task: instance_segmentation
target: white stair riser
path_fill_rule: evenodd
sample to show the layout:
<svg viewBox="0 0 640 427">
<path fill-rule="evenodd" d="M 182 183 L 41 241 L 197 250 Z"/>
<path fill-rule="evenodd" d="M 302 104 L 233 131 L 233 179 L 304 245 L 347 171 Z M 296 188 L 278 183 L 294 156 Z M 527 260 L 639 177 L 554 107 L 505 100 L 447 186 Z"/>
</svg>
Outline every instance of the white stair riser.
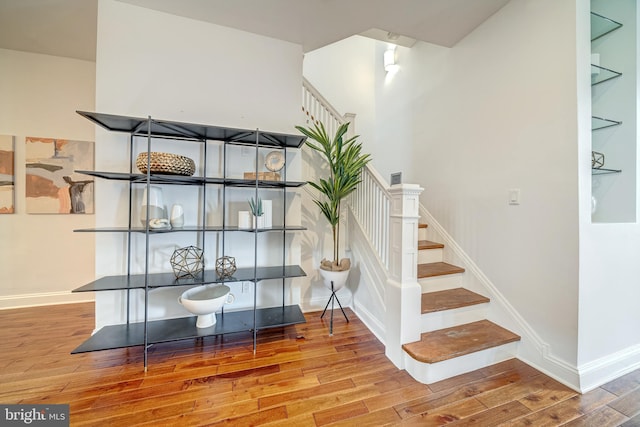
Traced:
<svg viewBox="0 0 640 427">
<path fill-rule="evenodd" d="M 418 231 L 418 240 L 428 240 L 427 234 L 428 236 L 427 228 L 419 228 Z"/>
<path fill-rule="evenodd" d="M 431 292 L 462 287 L 462 275 L 465 273 L 456 273 L 458 274 L 453 274 L 423 278 L 417 279 L 422 288 L 423 293 L 427 292 Z"/>
<path fill-rule="evenodd" d="M 443 251 L 442 247 L 437 249 L 423 249 L 418 251 L 418 264 L 441 262 L 443 261 Z"/>
<path fill-rule="evenodd" d="M 429 384 L 458 375 L 469 372 L 513 358 L 517 353 L 517 341 L 477 352 L 436 363 L 430 364 L 417 361 L 405 352 L 404 355 L 404 365 L 406 370 L 413 378 L 422 383 Z"/>
<path fill-rule="evenodd" d="M 424 333 L 456 326 L 486 319 L 489 311 L 489 303 L 484 303 L 471 306 L 423 314 L 421 316 L 421 332 Z"/>
</svg>

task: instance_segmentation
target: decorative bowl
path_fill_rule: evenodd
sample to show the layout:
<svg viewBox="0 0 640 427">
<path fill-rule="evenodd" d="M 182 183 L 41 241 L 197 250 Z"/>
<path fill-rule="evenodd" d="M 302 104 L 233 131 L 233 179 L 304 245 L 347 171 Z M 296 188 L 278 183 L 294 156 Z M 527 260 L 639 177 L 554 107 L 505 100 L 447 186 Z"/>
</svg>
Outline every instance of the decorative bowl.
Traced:
<svg viewBox="0 0 640 427">
<path fill-rule="evenodd" d="M 187 157 L 170 153 L 156 152 L 150 152 L 151 159 L 148 163 L 148 152 L 141 152 L 137 157 L 136 162 L 136 166 L 142 174 L 147 174 L 147 166 L 150 162 L 150 172 L 158 174 L 166 174 L 188 176 L 192 176 L 195 171 L 195 164 L 193 160 Z"/>
</svg>

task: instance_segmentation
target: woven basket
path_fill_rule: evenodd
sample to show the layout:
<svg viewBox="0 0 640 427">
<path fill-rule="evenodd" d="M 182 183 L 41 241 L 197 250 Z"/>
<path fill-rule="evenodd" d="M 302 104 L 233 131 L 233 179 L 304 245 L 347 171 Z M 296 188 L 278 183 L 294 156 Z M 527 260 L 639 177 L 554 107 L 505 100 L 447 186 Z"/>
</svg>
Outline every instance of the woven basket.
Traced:
<svg viewBox="0 0 640 427">
<path fill-rule="evenodd" d="M 193 160 L 187 157 L 170 153 L 156 152 L 151 152 L 150 171 L 151 173 L 162 174 L 167 174 L 187 176 L 192 176 L 195 171 L 195 164 Z M 136 159 L 136 166 L 142 174 L 147 174 L 147 152 L 141 152 Z"/>
</svg>

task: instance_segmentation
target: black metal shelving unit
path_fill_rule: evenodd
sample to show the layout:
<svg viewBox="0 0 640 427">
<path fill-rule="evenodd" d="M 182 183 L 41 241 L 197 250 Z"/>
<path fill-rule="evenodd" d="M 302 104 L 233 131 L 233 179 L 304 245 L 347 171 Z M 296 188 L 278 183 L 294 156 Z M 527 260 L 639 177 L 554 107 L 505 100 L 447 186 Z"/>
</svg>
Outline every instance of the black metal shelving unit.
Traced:
<svg viewBox="0 0 640 427">
<path fill-rule="evenodd" d="M 287 149 L 300 149 L 306 138 L 302 136 L 205 125 L 81 111 L 77 111 L 80 115 L 109 131 L 130 134 L 129 173 L 102 171 L 76 171 L 81 173 L 102 179 L 129 182 L 129 224 L 125 227 L 107 227 L 75 230 L 76 232 L 123 233 L 127 234 L 127 274 L 102 277 L 74 290 L 76 292 L 127 291 L 127 320 L 125 324 L 104 326 L 71 353 L 79 353 L 134 346 L 144 346 L 144 370 L 148 366 L 147 353 L 149 346 L 159 343 L 246 331 L 253 331 L 255 352 L 258 330 L 285 326 L 306 322 L 298 305 L 285 305 L 285 279 L 306 276 L 299 265 L 286 265 L 286 233 L 304 230 L 301 226 L 287 224 L 286 215 L 287 190 L 303 186 L 305 182 L 287 181 L 285 166 L 282 181 L 259 180 L 258 170 L 259 148 L 283 149 L 286 161 Z M 226 232 L 254 233 L 254 267 L 238 268 L 232 277 L 220 278 L 214 270 L 205 270 L 194 277 L 176 279 L 173 273 L 149 273 L 149 240 L 154 234 L 182 233 L 200 233 L 203 248 L 207 233 L 221 233 L 221 247 L 224 254 Z M 136 227 L 132 225 L 132 195 L 134 185 L 147 186 L 147 195 L 151 184 L 198 186 L 216 185 L 222 187 L 222 224 L 210 225 L 206 223 L 206 189 L 202 193 L 202 225 L 174 229 L 151 230 L 148 226 Z M 196 316 L 182 318 L 148 321 L 149 291 L 159 287 L 188 286 L 232 282 L 253 282 L 253 308 L 244 310 L 223 312 L 215 325 L 209 328 L 196 328 Z M 204 144 L 203 176 L 183 176 L 146 173 L 142 174 L 133 172 L 133 156 L 134 138 L 146 139 L 149 156 L 153 138 L 199 142 Z M 241 229 L 227 224 L 226 205 L 226 190 L 234 188 L 255 188 L 255 198 L 264 189 L 281 191 L 283 204 L 282 225 L 266 228 Z M 255 148 L 255 165 L 256 179 L 240 179 L 227 177 L 227 148 L 230 144 Z M 258 266 L 258 236 L 264 233 L 280 233 L 282 237 L 282 264 L 274 266 Z M 257 307 L 257 287 L 263 280 L 282 279 L 282 306 L 264 308 Z M 132 253 L 131 242 L 133 233 L 145 234 L 145 262 L 144 273 L 132 274 L 131 263 Z M 207 146 L 212 141 L 223 146 L 222 177 L 207 176 Z M 144 291 L 144 321 L 130 322 L 130 295 L 132 291 Z"/>
</svg>

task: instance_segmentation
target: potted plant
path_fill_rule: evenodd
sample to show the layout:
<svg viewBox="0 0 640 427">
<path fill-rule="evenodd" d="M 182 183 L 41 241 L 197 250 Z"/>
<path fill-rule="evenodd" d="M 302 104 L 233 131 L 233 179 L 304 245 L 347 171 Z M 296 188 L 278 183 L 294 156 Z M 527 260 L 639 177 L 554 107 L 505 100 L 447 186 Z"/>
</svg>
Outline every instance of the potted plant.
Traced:
<svg viewBox="0 0 640 427">
<path fill-rule="evenodd" d="M 306 145 L 322 155 L 328 167 L 328 176 L 307 183 L 320 193 L 313 200 L 331 226 L 333 241 L 333 260 L 323 259 L 320 266 L 320 271 L 326 281 L 332 280 L 337 290 L 342 286 L 346 280 L 350 266 L 350 260 L 346 258 L 340 259 L 340 250 L 339 245 L 341 204 L 344 198 L 351 194 L 361 181 L 361 171 L 370 160 L 370 154 L 362 154 L 362 144 L 357 141 L 358 135 L 345 139 L 349 124 L 348 122 L 340 126 L 332 138 L 328 135 L 323 124 L 319 123 L 310 128 L 295 126 L 298 130 L 308 138 Z M 338 272 L 342 274 L 331 275 L 326 272 Z M 335 280 L 326 278 L 328 276 L 336 276 Z"/>
<path fill-rule="evenodd" d="M 264 222 L 262 202 L 261 198 L 258 196 L 256 200 L 252 197 L 248 202 L 253 218 L 253 228 L 264 228 Z"/>
</svg>

